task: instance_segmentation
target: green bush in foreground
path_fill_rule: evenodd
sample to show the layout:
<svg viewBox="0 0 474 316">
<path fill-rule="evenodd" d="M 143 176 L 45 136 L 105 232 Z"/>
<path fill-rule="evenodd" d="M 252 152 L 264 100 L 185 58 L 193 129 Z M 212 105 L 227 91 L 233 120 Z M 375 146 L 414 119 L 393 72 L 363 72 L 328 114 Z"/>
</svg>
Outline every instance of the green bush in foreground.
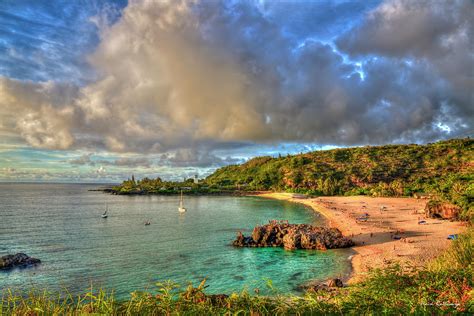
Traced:
<svg viewBox="0 0 474 316">
<path fill-rule="evenodd" d="M 474 314 L 473 293 L 473 231 L 471 227 L 466 234 L 460 236 L 444 254 L 423 269 L 409 269 L 394 265 L 385 269 L 372 271 L 365 281 L 349 287 L 329 292 L 325 291 L 309 292 L 302 296 L 291 295 L 265 296 L 251 295 L 247 292 L 235 293 L 229 296 L 221 295 L 207 295 L 204 291 L 205 280 L 197 287 L 189 286 L 184 289 L 171 282 L 158 283 L 156 292 L 133 292 L 127 301 L 117 301 L 113 294 L 100 290 L 96 291 L 92 289 L 87 293 L 76 297 L 67 292 L 54 295 L 45 291 L 33 290 L 28 293 L 15 293 L 5 289 L 0 302 L 0 315 L 57 315 L 70 314 L 81 315 L 85 314 L 108 315 L 206 315 L 210 314 L 249 315 L 290 314 L 295 315 L 318 314 L 352 314 L 356 315 L 405 314 L 411 313 L 420 314 Z"/>
</svg>

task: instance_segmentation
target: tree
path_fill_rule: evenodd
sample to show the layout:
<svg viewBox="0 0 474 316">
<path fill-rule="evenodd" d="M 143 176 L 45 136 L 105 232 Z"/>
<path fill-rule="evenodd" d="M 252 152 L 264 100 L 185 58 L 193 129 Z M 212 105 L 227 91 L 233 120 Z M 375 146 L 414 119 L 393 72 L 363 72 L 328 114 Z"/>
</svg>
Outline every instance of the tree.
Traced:
<svg viewBox="0 0 474 316">
<path fill-rule="evenodd" d="M 325 179 L 323 184 L 322 191 L 324 195 L 334 195 L 336 192 L 337 186 L 335 181 L 330 177 L 329 177 Z"/>
</svg>

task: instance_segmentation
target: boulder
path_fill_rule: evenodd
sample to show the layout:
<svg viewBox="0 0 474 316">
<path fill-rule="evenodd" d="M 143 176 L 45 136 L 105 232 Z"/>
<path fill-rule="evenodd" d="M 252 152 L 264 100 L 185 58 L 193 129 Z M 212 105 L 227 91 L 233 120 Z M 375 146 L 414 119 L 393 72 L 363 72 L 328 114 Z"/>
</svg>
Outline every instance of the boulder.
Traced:
<svg viewBox="0 0 474 316">
<path fill-rule="evenodd" d="M 30 257 L 27 255 L 23 253 L 18 253 L 14 255 L 6 255 L 0 258 L 0 270 L 5 269 L 11 269 L 17 267 L 24 267 L 41 263 L 41 260 L 34 258 Z"/>
<path fill-rule="evenodd" d="M 248 237 L 244 236 L 240 231 L 239 233 L 238 231 L 236 240 L 234 240 L 233 244 L 234 246 L 243 247 L 249 247 L 253 245 L 255 245 L 255 243 L 252 237 Z"/>
<path fill-rule="evenodd" d="M 326 250 L 327 248 L 325 244 L 324 239 L 322 238 L 324 234 L 320 232 L 310 232 L 312 233 L 303 234 L 301 240 L 301 245 L 303 249 L 309 249 Z"/>
<path fill-rule="evenodd" d="M 295 230 L 290 230 L 287 234 L 283 236 L 282 240 L 284 249 L 288 250 L 301 249 L 302 247 L 301 243 L 302 235 L 299 231 Z"/>
<path fill-rule="evenodd" d="M 453 220 L 457 219 L 460 213 L 461 209 L 459 206 L 449 203 L 445 203 L 437 201 L 431 201 L 425 205 L 425 215 L 431 218 L 446 219 Z"/>
<path fill-rule="evenodd" d="M 338 287 L 339 288 L 344 287 L 343 281 L 342 280 L 338 278 L 333 278 L 335 279 L 329 279 L 323 282 L 319 281 L 311 281 L 307 283 L 298 286 L 297 289 L 306 291 L 317 292 L 322 290 L 327 291 L 336 291 Z"/>
<path fill-rule="evenodd" d="M 342 287 L 344 286 L 342 280 L 338 278 L 334 278 L 336 279 L 331 279 L 326 282 L 325 285 L 326 283 L 328 287 Z"/>
<path fill-rule="evenodd" d="M 256 242 L 257 242 L 262 239 L 264 234 L 265 234 L 265 230 L 264 227 L 258 226 L 257 226 L 253 229 L 252 235 L 252 239 Z"/>
</svg>

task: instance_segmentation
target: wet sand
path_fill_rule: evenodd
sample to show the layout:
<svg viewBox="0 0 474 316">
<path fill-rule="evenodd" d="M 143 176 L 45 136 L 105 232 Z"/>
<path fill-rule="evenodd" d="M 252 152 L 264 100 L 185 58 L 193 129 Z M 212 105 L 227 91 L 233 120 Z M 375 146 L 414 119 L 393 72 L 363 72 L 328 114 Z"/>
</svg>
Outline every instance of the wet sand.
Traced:
<svg viewBox="0 0 474 316">
<path fill-rule="evenodd" d="M 375 198 L 364 196 L 338 197 L 322 197 L 307 199 L 294 198 L 291 193 L 265 193 L 258 196 L 301 203 L 306 205 L 325 216 L 330 226 L 340 229 L 343 234 L 353 239 L 356 245 L 352 248 L 356 253 L 352 258 L 352 274 L 348 283 L 354 283 L 363 279 L 370 268 L 381 268 L 389 264 L 397 262 L 403 265 L 421 266 L 438 255 L 450 245 L 451 241 L 446 238 L 450 234 L 458 234 L 465 230 L 464 223 L 425 218 L 423 211 L 427 201 L 411 198 Z M 421 220 L 425 220 L 427 224 L 417 224 Z"/>
</svg>

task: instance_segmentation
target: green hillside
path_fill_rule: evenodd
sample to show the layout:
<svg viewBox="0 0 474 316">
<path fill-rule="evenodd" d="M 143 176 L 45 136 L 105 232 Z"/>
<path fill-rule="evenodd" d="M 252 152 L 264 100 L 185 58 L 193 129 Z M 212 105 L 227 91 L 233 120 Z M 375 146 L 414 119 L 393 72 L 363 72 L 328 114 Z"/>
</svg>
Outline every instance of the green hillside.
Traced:
<svg viewBox="0 0 474 316">
<path fill-rule="evenodd" d="M 432 194 L 436 198 L 450 201 L 462 207 L 466 211 L 472 209 L 474 198 L 474 141 L 470 139 L 455 139 L 426 145 L 398 145 L 370 146 L 319 151 L 296 155 L 276 158 L 268 157 L 257 157 L 241 165 L 225 166 L 206 178 L 207 185 L 230 189 L 287 191 L 317 195 L 352 195 L 361 194 L 375 196 L 410 196 L 414 193 L 419 192 Z"/>
</svg>

